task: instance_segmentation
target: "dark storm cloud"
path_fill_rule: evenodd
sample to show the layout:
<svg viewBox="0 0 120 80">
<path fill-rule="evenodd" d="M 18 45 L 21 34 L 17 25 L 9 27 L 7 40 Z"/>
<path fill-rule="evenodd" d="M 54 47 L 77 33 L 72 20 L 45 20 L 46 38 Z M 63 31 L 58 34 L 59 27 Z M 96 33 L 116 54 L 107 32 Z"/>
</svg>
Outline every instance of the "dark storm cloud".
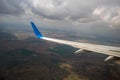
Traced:
<svg viewBox="0 0 120 80">
<path fill-rule="evenodd" d="M 0 0 L 0 14 L 17 15 L 26 15 L 31 17 L 38 16 L 39 18 L 42 17 L 44 19 L 54 20 L 63 21 L 68 21 L 76 24 L 83 23 L 89 23 L 99 21 L 106 22 L 110 24 L 112 26 L 119 26 L 120 12 L 120 0 L 89 0 L 91 1 L 85 0 Z"/>
<path fill-rule="evenodd" d="M 23 6 L 26 1 L 18 0 L 0 0 L 0 14 L 4 14 L 17 15 L 25 13 L 24 12 L 24 7 Z"/>
</svg>

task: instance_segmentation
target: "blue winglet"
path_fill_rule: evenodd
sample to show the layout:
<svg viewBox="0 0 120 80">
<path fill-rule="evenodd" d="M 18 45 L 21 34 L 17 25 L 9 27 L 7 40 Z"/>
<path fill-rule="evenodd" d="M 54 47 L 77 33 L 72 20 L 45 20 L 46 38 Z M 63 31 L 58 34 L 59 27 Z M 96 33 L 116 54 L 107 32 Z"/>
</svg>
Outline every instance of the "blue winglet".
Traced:
<svg viewBox="0 0 120 80">
<path fill-rule="evenodd" d="M 30 22 L 34 32 L 37 38 L 42 38 L 43 36 L 39 31 L 36 26 L 33 22 Z"/>
</svg>

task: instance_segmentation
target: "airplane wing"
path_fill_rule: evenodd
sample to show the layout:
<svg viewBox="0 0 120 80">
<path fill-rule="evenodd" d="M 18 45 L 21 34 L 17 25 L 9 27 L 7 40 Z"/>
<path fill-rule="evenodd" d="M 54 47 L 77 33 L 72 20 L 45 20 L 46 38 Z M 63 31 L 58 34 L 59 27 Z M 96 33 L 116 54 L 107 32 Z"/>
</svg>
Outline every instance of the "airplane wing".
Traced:
<svg viewBox="0 0 120 80">
<path fill-rule="evenodd" d="M 35 34 L 37 38 L 45 40 L 54 42 L 62 44 L 64 44 L 72 46 L 76 48 L 79 48 L 79 50 L 78 50 L 74 53 L 79 53 L 86 50 L 89 51 L 91 51 L 104 54 L 109 55 L 105 60 L 106 61 L 110 60 L 116 57 L 120 57 L 120 47 L 111 46 L 101 45 L 86 43 L 78 42 L 63 40 L 57 39 L 45 37 L 41 34 L 33 22 L 31 22 L 32 27 Z"/>
</svg>

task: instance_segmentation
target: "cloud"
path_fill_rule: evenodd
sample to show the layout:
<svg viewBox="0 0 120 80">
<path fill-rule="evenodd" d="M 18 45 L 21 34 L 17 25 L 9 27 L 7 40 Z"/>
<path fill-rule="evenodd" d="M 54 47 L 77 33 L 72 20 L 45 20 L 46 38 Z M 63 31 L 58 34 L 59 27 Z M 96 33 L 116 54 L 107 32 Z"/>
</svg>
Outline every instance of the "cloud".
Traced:
<svg viewBox="0 0 120 80">
<path fill-rule="evenodd" d="M 107 23 L 109 23 L 110 27 L 117 27 L 115 26 L 120 27 L 120 7 L 118 6 L 116 7 L 99 7 L 94 9 L 93 11 L 93 15 L 95 15 L 98 19 L 102 19 L 100 20 Z"/>
<path fill-rule="evenodd" d="M 63 29 L 64 29 L 63 27 L 70 29 L 74 29 L 79 32 L 81 31 L 86 32 L 93 32 L 98 33 L 96 32 L 107 33 L 108 30 L 109 32 L 109 29 L 116 30 L 116 28 L 120 29 L 120 0 L 89 0 L 91 1 L 85 0 L 0 0 L 0 22 L 18 22 L 25 23 L 31 20 L 32 20 L 43 25 L 45 27 L 49 27 L 53 28 L 57 27 Z"/>
<path fill-rule="evenodd" d="M 67 14 L 66 8 L 65 10 L 64 7 L 66 4 L 63 2 L 59 0 L 43 0 L 45 1 L 39 0 L 34 0 L 31 2 L 34 2 L 30 4 L 33 5 L 31 7 L 31 11 L 36 15 L 44 17 L 42 18 L 54 19 L 58 19 L 59 20 L 64 18 Z"/>
<path fill-rule="evenodd" d="M 0 14 L 4 14 L 17 15 L 24 13 L 24 9 L 23 9 L 22 5 L 24 1 L 16 0 L 15 1 L 11 0 L 0 0 Z"/>
<path fill-rule="evenodd" d="M 95 17 L 92 14 L 94 10 L 94 14 L 96 14 L 100 16 L 100 9 L 101 10 L 105 10 L 102 13 L 108 9 L 101 8 L 101 6 L 105 6 L 109 7 L 110 6 L 114 8 L 115 7 L 119 5 L 118 3 L 120 2 L 119 0 L 114 0 L 114 3 L 113 0 L 92 0 L 90 1 L 86 0 L 82 1 L 84 0 L 14 0 L 16 1 L 10 0 L 1 0 L 0 3 L 0 14 L 4 14 L 19 15 L 29 15 L 31 14 L 41 17 L 53 20 L 66 20 L 66 18 L 74 21 L 78 21 L 82 23 L 83 22 L 90 22 L 88 21 L 92 22 L 89 20 L 93 20 L 94 19 L 90 17 Z M 103 15 L 105 17 L 101 16 L 102 17 L 105 19 L 109 19 L 109 16 L 112 15 L 107 13 Z M 99 15 L 97 11 L 99 10 Z"/>
<path fill-rule="evenodd" d="M 86 0 L 82 1 L 84 0 L 43 0 L 45 1 L 41 0 L 33 0 L 31 3 L 32 7 L 31 5 L 31 12 L 36 15 L 47 19 L 54 20 L 67 20 L 74 23 L 80 24 L 81 23 L 89 23 L 99 21 L 101 20 L 103 22 L 109 23 L 109 26 L 119 26 L 119 9 L 120 11 L 119 3 L 120 1 L 119 0 L 115 0 L 114 2 L 111 0 L 101 0 L 103 1 L 96 0 L 92 0 L 89 2 Z"/>
</svg>

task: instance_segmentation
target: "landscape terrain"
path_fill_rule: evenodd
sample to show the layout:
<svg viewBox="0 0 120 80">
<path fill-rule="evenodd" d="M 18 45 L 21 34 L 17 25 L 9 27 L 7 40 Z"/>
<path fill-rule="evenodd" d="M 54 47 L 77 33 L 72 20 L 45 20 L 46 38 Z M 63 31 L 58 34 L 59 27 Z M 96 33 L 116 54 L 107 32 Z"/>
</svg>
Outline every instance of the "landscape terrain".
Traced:
<svg viewBox="0 0 120 80">
<path fill-rule="evenodd" d="M 108 56 L 101 54 L 97 54 L 93 52 L 86 52 L 79 54 L 74 54 L 74 52 L 79 49 L 77 49 L 70 46 L 59 44 L 47 41 L 37 39 L 34 37 L 32 32 L 28 32 L 24 33 L 22 32 L 14 33 L 10 33 L 2 31 L 0 33 L 0 80 L 120 80 L 120 64 L 117 64 L 113 62 L 105 62 L 104 59 Z M 71 35 L 54 34 L 52 33 L 51 32 L 50 36 L 48 32 L 44 32 L 44 35 L 52 37 L 54 37 L 69 40 L 74 40 L 78 38 L 79 37 L 72 35 L 72 38 Z M 89 42 L 98 43 L 98 42 L 93 41 L 90 37 L 86 41 L 85 38 L 81 37 L 81 41 L 85 42 Z M 109 45 L 108 43 L 104 43 L 104 44 L 108 44 Z M 103 43 L 101 42 L 103 41 L 99 42 L 100 43 Z M 120 44 L 116 45 L 119 46 Z"/>
</svg>

